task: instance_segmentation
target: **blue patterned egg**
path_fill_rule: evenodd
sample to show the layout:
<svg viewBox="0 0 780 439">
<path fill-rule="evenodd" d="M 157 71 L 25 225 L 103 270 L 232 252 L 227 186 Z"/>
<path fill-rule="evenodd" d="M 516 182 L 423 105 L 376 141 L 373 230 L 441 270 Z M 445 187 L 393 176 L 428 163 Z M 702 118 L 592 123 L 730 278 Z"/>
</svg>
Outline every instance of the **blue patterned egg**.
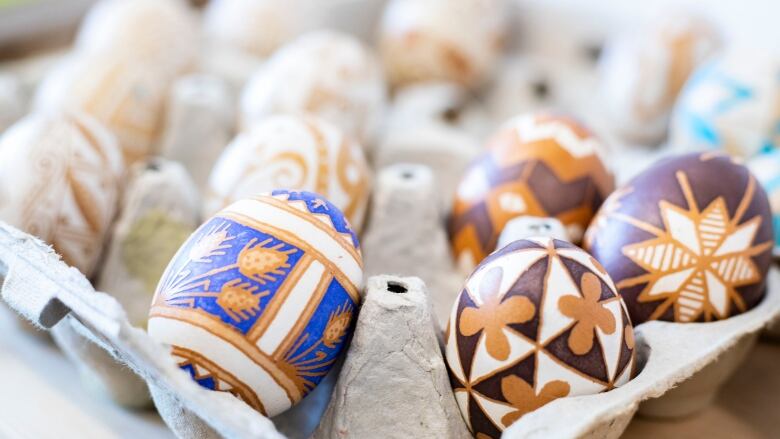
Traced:
<svg viewBox="0 0 780 439">
<path fill-rule="evenodd" d="M 341 211 L 316 193 L 279 190 L 270 194 L 238 201 L 222 210 L 200 227 L 180 249 L 167 268 L 158 286 L 150 311 L 148 332 L 156 340 L 171 347 L 176 363 L 204 387 L 233 394 L 266 416 L 279 414 L 298 402 L 316 386 L 330 369 L 344 347 L 359 307 L 363 276 L 362 259 L 357 238 Z"/>
<path fill-rule="evenodd" d="M 780 60 L 765 53 L 732 49 L 698 69 L 684 87 L 675 109 L 670 134 L 672 146 L 682 151 L 691 151 L 711 149 L 724 150 L 733 156 L 748 157 L 780 145 Z"/>
<path fill-rule="evenodd" d="M 776 257 L 780 256 L 780 150 L 776 149 L 756 156 L 747 163 L 748 167 L 763 187 L 769 199 L 772 212 L 772 218 L 775 234 L 774 253 Z"/>
</svg>

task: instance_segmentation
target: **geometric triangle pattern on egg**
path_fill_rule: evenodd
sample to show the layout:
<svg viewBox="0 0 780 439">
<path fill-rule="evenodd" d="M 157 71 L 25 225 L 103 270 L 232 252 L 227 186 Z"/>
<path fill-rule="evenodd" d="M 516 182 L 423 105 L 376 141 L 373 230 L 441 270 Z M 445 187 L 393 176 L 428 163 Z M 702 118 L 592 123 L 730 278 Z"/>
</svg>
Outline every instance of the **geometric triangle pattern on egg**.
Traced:
<svg viewBox="0 0 780 439">
<path fill-rule="evenodd" d="M 471 163 L 458 187 L 451 213 L 448 228 L 454 254 L 460 267 L 470 271 L 496 248 L 498 239 L 507 222 L 518 216 L 554 217 L 562 222 L 573 242 L 579 242 L 585 230 L 601 204 L 614 188 L 614 179 L 601 160 L 603 147 L 597 137 L 580 123 L 568 117 L 540 113 L 520 116 L 509 121 L 488 141 L 484 152 Z"/>
<path fill-rule="evenodd" d="M 549 238 L 517 240 L 486 258 L 469 278 L 455 304 L 448 323 L 445 352 L 456 400 L 472 432 L 481 437 L 499 437 L 503 430 L 525 414 L 561 397 L 599 393 L 625 383 L 632 377 L 634 362 L 633 328 L 625 308 L 612 283 L 597 263 L 582 250 L 569 243 Z"/>
<path fill-rule="evenodd" d="M 356 234 L 338 208 L 317 194 L 299 191 L 276 190 L 270 194 L 241 200 L 231 204 L 201 226 L 182 246 L 169 265 L 160 281 L 150 311 L 148 331 L 155 340 L 170 346 L 179 365 L 200 385 L 213 390 L 229 392 L 268 417 L 279 414 L 298 402 L 317 386 L 330 369 L 344 348 L 357 313 L 362 285 L 362 258 Z"/>
</svg>

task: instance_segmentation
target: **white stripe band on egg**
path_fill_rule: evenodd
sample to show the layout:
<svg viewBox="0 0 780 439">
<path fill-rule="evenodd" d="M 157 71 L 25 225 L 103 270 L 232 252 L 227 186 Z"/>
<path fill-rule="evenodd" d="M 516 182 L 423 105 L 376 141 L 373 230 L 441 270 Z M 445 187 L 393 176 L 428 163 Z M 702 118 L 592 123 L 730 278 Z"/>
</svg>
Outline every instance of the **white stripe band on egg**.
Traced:
<svg viewBox="0 0 780 439">
<path fill-rule="evenodd" d="M 153 317 L 149 319 L 148 328 L 149 332 L 155 334 L 155 339 L 162 343 L 185 348 L 194 351 L 207 358 L 218 359 L 221 364 L 230 365 L 229 370 L 235 377 L 253 390 L 265 408 L 268 413 L 277 413 L 288 409 L 292 404 L 285 391 L 274 379 L 270 374 L 240 350 L 228 342 L 206 330 L 186 322 L 162 317 Z"/>
</svg>

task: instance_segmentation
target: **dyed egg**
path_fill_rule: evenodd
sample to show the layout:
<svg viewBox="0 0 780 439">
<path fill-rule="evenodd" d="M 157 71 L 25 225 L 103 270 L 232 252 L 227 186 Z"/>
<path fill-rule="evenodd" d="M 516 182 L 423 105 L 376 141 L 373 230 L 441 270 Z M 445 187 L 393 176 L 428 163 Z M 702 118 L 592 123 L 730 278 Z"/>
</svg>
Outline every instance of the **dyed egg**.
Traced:
<svg viewBox="0 0 780 439">
<path fill-rule="evenodd" d="M 746 311 L 759 303 L 766 291 L 765 279 L 772 259 L 771 250 L 774 242 L 771 210 L 766 194 L 747 168 L 722 153 L 706 152 L 676 156 L 661 160 L 617 190 L 609 197 L 588 230 L 585 245 L 592 255 L 600 261 L 614 280 L 635 325 L 652 319 L 680 322 L 700 322 L 718 320 Z"/>
<path fill-rule="evenodd" d="M 145 159 L 150 155 L 161 132 L 167 94 L 173 78 L 147 66 L 114 54 L 106 53 L 101 55 L 82 56 L 77 55 L 67 58 L 46 76 L 36 93 L 33 106 L 39 110 L 48 111 L 75 110 L 84 112 L 95 118 L 112 131 L 119 141 L 125 161 L 129 165 Z"/>
<path fill-rule="evenodd" d="M 370 192 L 370 169 L 358 144 L 342 134 L 338 128 L 315 117 L 280 115 L 268 119 L 246 132 L 239 135 L 223 152 L 211 175 L 206 202 L 206 215 L 210 216 L 224 207 L 238 200 L 281 187 L 318 193 L 325 197 L 340 209 L 358 232 L 362 226 Z"/>
<path fill-rule="evenodd" d="M 284 113 L 316 115 L 336 125 L 346 133 L 363 142 L 373 136 L 386 101 L 386 91 L 380 65 L 371 52 L 357 38 L 332 31 L 317 31 L 303 35 L 277 51 L 259 71 L 250 79 L 241 96 L 242 125 L 246 128 L 274 114 Z"/>
<path fill-rule="evenodd" d="M 475 87 L 486 81 L 492 74 L 502 54 L 506 32 L 506 0 L 435 0 L 422 2 L 414 0 L 391 0 L 385 9 L 380 28 L 379 45 L 388 78 L 394 85 L 439 80 L 453 81 L 469 87 Z"/>
<path fill-rule="evenodd" d="M 102 0 L 94 5 L 85 18 L 77 36 L 75 45 L 77 50 L 90 55 L 95 54 L 110 53 L 136 63 L 143 63 L 147 69 L 164 69 L 173 73 L 177 73 L 194 65 L 198 54 L 198 32 L 197 21 L 193 12 L 184 0 Z"/>
<path fill-rule="evenodd" d="M 733 155 L 744 157 L 750 157 L 761 151 L 780 146 L 780 59 L 766 53 L 732 49 L 698 69 L 685 86 L 675 109 L 671 130 L 671 145 L 682 151 L 709 149 L 721 149 Z"/>
<path fill-rule="evenodd" d="M 631 379 L 635 365 L 634 332 L 630 319 L 610 277 L 590 255 L 568 242 L 547 238 L 532 238 L 513 242 L 485 259 L 468 279 L 452 310 L 445 335 L 445 352 L 456 400 L 471 431 L 479 438 L 499 438 L 503 430 L 524 415 L 558 398 L 599 393 L 627 383 Z"/>
<path fill-rule="evenodd" d="M 768 195 L 773 216 L 772 218 L 774 229 L 775 240 L 773 253 L 777 256 L 780 256 L 780 150 L 772 150 L 772 151 L 756 156 L 748 162 L 747 166 L 756 177 L 761 184 Z"/>
<path fill-rule="evenodd" d="M 171 262 L 159 283 L 149 314 L 148 333 L 156 340 L 172 347 L 172 354 L 180 367 L 190 373 L 195 381 L 209 389 L 230 392 L 266 416 L 279 414 L 301 400 L 323 379 L 344 347 L 359 305 L 362 286 L 362 259 L 356 235 L 337 207 L 314 193 L 277 190 L 271 194 L 238 201 L 211 218 L 188 239 Z"/>
<path fill-rule="evenodd" d="M 462 268 L 467 272 L 495 249 L 498 238 L 506 223 L 517 216 L 555 217 L 563 223 L 572 239 L 577 243 L 602 202 L 613 189 L 613 177 L 604 166 L 599 156 L 603 145 L 585 128 L 573 120 L 563 117 L 538 114 L 519 117 L 508 122 L 488 143 L 487 150 L 471 164 L 458 188 L 450 219 L 449 230 L 455 256 Z"/>
<path fill-rule="evenodd" d="M 666 133 L 671 111 L 681 89 L 695 68 L 721 48 L 721 41 L 717 31 L 708 21 L 688 15 L 670 14 L 648 25 L 646 30 L 614 41 L 607 46 L 602 62 L 602 88 L 607 110 L 614 125 L 621 133 L 634 140 L 652 142 L 660 141 Z"/>
<path fill-rule="evenodd" d="M 207 4 L 204 14 L 204 32 L 207 38 L 221 46 L 236 48 L 260 58 L 265 58 L 282 45 L 296 36 L 306 27 L 306 14 L 301 13 L 305 7 L 302 0 L 213 0 Z"/>
<path fill-rule="evenodd" d="M 109 131 L 92 118 L 79 114 L 59 114 L 33 113 L 16 123 L 0 137 L 0 219 L 43 240 L 52 246 L 65 262 L 90 276 L 94 273 L 109 228 L 115 213 L 124 168 L 119 147 Z"/>
</svg>

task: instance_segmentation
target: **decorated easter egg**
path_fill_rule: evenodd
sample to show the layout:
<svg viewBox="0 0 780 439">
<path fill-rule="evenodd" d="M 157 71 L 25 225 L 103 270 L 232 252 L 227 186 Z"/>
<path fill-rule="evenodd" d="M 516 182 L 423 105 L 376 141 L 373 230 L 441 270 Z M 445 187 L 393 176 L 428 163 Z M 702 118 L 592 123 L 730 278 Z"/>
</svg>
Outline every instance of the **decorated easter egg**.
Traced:
<svg viewBox="0 0 780 439">
<path fill-rule="evenodd" d="M 722 149 L 732 155 L 750 157 L 761 151 L 780 146 L 780 59 L 766 53 L 747 50 L 732 49 L 699 68 L 684 87 L 675 109 L 670 133 L 672 146 L 682 151 L 709 149 Z"/>
<path fill-rule="evenodd" d="M 358 40 L 351 36 L 333 31 L 317 31 L 303 35 L 278 50 L 258 72 L 250 79 L 241 96 L 242 125 L 246 128 L 273 114 L 282 113 L 302 114 L 306 113 L 318 116 L 336 125 L 346 133 L 363 142 L 373 136 L 386 101 L 386 91 L 380 64 L 371 52 Z"/>
<path fill-rule="evenodd" d="M 112 131 L 118 140 L 126 163 L 132 164 L 149 156 L 160 134 L 168 90 L 174 78 L 127 58 L 110 53 L 98 55 L 74 55 L 67 58 L 50 72 L 37 90 L 34 102 L 35 109 L 46 111 L 75 110 L 84 112 L 95 118 Z"/>
<path fill-rule="evenodd" d="M 502 54 L 506 32 L 506 0 L 435 0 L 422 2 L 414 0 L 391 0 L 386 7 L 381 21 L 379 44 L 384 65 L 389 79 L 395 85 L 436 80 L 446 80 L 460 83 L 469 87 L 477 87 L 489 78 Z"/>
<path fill-rule="evenodd" d="M 206 212 L 209 216 L 237 200 L 273 190 L 280 187 L 315 192 L 322 195 L 339 208 L 357 230 L 361 229 L 370 192 L 370 170 L 359 144 L 353 141 L 333 125 L 315 117 L 305 116 L 279 115 L 270 118 L 239 135 L 226 149 L 221 156 L 211 175 L 206 202 Z"/>
<path fill-rule="evenodd" d="M 197 21 L 192 11 L 184 0 L 102 0 L 93 6 L 85 18 L 76 39 L 76 50 L 90 55 L 108 52 L 136 63 L 143 63 L 146 69 L 161 69 L 176 73 L 193 66 L 196 61 L 198 50 L 198 30 Z"/>
<path fill-rule="evenodd" d="M 468 279 L 453 307 L 445 335 L 445 351 L 454 393 L 462 414 L 472 432 L 479 438 L 499 438 L 503 430 L 524 415 L 558 398 L 599 393 L 624 384 L 631 379 L 635 365 L 634 334 L 630 319 L 610 277 L 592 257 L 579 248 L 567 242 L 544 237 L 516 241 L 494 253 L 482 262 Z"/>
<path fill-rule="evenodd" d="M 652 319 L 680 322 L 700 322 L 718 320 L 746 311 L 759 303 L 766 291 L 765 279 L 772 259 L 771 252 L 774 241 L 770 205 L 765 192 L 747 168 L 725 154 L 714 152 L 704 152 L 675 156 L 661 160 L 617 190 L 607 199 L 587 233 L 585 247 L 603 265 L 614 280 L 635 325 Z"/>
<path fill-rule="evenodd" d="M 592 133 L 578 123 L 565 117 L 537 114 L 518 117 L 510 121 L 489 141 L 485 152 L 470 165 L 458 187 L 449 222 L 449 230 L 454 253 L 461 267 L 468 272 L 495 248 L 498 238 L 507 221 L 519 216 L 554 217 L 563 223 L 572 239 L 578 242 L 594 214 L 613 188 L 613 178 L 600 160 L 602 145 Z"/>
<path fill-rule="evenodd" d="M 756 156 L 749 161 L 747 165 L 753 174 L 761 184 L 768 195 L 773 216 L 772 220 L 774 227 L 775 240 L 773 253 L 777 256 L 780 256 L 780 150 L 773 150 Z"/>
<path fill-rule="evenodd" d="M 667 15 L 647 25 L 645 30 L 615 40 L 608 44 L 601 64 L 603 97 L 613 125 L 628 138 L 639 141 L 656 142 L 662 139 L 667 130 L 671 110 L 683 85 L 695 68 L 717 51 L 722 44 L 717 30 L 709 22 L 691 15 L 675 13 Z"/>
<path fill-rule="evenodd" d="M 305 0 L 214 0 L 209 2 L 204 12 L 204 33 L 209 40 L 224 47 L 236 48 L 260 58 L 265 58 L 282 45 L 292 39 L 304 29 L 307 23 Z"/>
<path fill-rule="evenodd" d="M 172 354 L 181 368 L 187 371 L 197 383 L 209 389 L 230 392 L 266 416 L 275 416 L 298 402 L 318 384 L 333 365 L 344 346 L 359 306 L 362 283 L 362 259 L 356 235 L 338 208 L 315 193 L 278 190 L 270 194 L 238 201 L 211 218 L 188 239 L 171 262 L 159 283 L 149 314 L 148 332 L 156 340 L 172 347 Z"/>
<path fill-rule="evenodd" d="M 106 235 L 115 214 L 124 168 L 119 148 L 112 134 L 94 119 L 82 114 L 33 113 L 16 123 L 0 137 L 0 219 L 51 244 L 66 263 L 77 268 L 89 277 L 93 274 L 104 245 Z"/>
</svg>

